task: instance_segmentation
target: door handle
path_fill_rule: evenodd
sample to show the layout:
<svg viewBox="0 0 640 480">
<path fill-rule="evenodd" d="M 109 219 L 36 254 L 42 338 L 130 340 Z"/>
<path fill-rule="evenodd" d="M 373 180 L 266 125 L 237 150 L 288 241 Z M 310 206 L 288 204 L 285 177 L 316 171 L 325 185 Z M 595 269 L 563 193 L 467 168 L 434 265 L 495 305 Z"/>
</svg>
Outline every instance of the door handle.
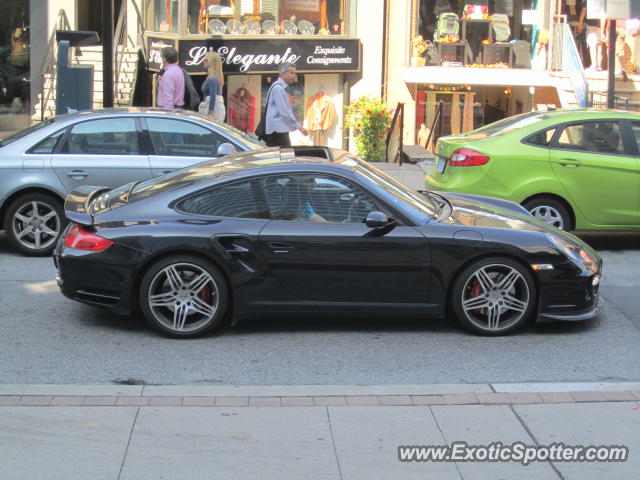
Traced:
<svg viewBox="0 0 640 480">
<path fill-rule="evenodd" d="M 280 254 L 290 253 L 293 249 L 293 245 L 283 242 L 268 242 L 267 244 L 270 249 L 272 249 L 273 253 Z"/>
<path fill-rule="evenodd" d="M 561 159 L 557 162 L 562 166 L 571 167 L 578 167 L 582 164 L 581 163 L 580 161 L 575 159 L 565 158 L 566 159 Z"/>
<path fill-rule="evenodd" d="M 83 170 L 73 170 L 69 172 L 67 172 L 67 176 L 68 176 L 75 179 L 81 179 L 86 177 L 90 174 L 89 173 Z"/>
</svg>

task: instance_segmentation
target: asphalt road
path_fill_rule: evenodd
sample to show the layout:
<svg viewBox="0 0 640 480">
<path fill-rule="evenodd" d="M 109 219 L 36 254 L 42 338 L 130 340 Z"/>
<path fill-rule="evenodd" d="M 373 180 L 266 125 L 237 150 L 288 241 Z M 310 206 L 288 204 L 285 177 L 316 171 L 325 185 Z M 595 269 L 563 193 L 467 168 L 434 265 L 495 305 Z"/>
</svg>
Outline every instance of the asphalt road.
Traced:
<svg viewBox="0 0 640 480">
<path fill-rule="evenodd" d="M 55 271 L 51 258 L 25 258 L 11 251 L 4 234 L 0 232 L 0 383 L 56 384 L 105 383 L 263 385 L 316 384 L 399 384 L 584 381 L 640 381 L 640 304 L 638 300 L 640 261 L 640 234 L 586 234 L 580 235 L 601 252 L 605 261 L 602 289 L 607 304 L 601 319 L 582 323 L 533 326 L 516 335 L 496 338 L 487 338 L 470 335 L 454 322 L 409 320 L 400 316 L 377 321 L 340 319 L 247 321 L 232 329 L 202 339 L 182 341 L 164 338 L 148 328 L 141 318 L 122 317 L 66 299 L 59 293 L 54 281 Z"/>
</svg>

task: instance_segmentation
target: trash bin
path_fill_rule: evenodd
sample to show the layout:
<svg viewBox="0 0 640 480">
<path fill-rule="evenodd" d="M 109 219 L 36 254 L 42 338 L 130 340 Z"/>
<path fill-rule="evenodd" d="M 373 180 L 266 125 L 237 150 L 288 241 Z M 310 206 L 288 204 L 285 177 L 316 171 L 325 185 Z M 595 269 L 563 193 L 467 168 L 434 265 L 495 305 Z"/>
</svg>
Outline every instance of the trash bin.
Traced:
<svg viewBox="0 0 640 480">
<path fill-rule="evenodd" d="M 88 45 L 95 44 L 98 39 L 96 32 L 80 31 L 57 31 L 58 47 L 56 93 L 56 114 L 63 114 L 68 113 L 70 109 L 77 110 L 87 110 L 93 108 L 93 85 L 94 73 L 92 65 L 70 65 L 69 50 L 71 46 Z"/>
</svg>

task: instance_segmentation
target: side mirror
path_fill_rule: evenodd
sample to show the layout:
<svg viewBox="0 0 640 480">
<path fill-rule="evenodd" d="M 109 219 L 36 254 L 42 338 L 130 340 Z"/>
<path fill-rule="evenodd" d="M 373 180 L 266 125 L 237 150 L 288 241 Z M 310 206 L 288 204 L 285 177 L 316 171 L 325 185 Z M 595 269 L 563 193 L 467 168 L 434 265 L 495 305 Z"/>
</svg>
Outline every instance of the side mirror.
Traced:
<svg viewBox="0 0 640 480">
<path fill-rule="evenodd" d="M 393 226 L 396 224 L 396 221 L 391 218 L 387 217 L 383 212 L 373 211 L 369 212 L 365 220 L 365 223 L 369 228 L 376 229 Z"/>
<path fill-rule="evenodd" d="M 217 154 L 220 156 L 229 155 L 227 154 L 237 153 L 237 149 L 236 148 L 233 144 L 226 142 L 221 144 L 220 144 L 217 150 Z"/>
</svg>

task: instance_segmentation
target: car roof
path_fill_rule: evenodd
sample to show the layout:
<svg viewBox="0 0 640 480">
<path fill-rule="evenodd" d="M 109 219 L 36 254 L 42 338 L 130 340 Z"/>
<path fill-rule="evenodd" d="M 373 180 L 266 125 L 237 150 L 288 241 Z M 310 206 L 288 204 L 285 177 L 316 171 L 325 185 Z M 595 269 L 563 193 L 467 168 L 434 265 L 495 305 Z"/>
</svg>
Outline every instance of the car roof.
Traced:
<svg viewBox="0 0 640 480">
<path fill-rule="evenodd" d="M 342 150 L 325 147 L 309 146 L 295 146 L 293 147 L 274 147 L 228 155 L 221 159 L 211 160 L 187 167 L 137 184 L 132 190 L 130 196 L 130 202 L 151 196 L 187 187 L 198 189 L 209 183 L 223 178 L 228 179 L 232 177 L 243 177 L 259 174 L 278 173 L 284 170 L 292 171 L 303 171 L 307 166 L 314 170 L 323 169 L 328 170 L 335 166 L 347 171 L 354 171 L 363 161 L 353 154 Z"/>
</svg>

